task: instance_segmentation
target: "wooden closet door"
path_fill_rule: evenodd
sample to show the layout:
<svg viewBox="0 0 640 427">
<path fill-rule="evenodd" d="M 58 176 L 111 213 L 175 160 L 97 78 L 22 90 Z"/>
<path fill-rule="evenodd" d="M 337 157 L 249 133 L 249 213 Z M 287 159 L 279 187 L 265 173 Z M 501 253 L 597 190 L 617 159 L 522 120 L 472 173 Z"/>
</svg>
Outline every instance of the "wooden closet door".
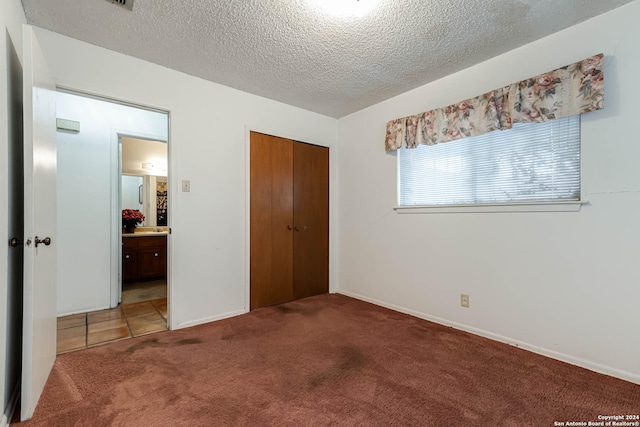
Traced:
<svg viewBox="0 0 640 427">
<path fill-rule="evenodd" d="M 250 136 L 250 303 L 251 309 L 283 303 L 293 300 L 293 141 L 252 132 Z"/>
<path fill-rule="evenodd" d="M 294 294 L 295 299 L 303 298 L 328 292 L 329 259 L 329 148 L 303 143 L 293 142 L 294 172 L 294 217 L 295 226 L 294 237 L 294 267 L 293 272 Z"/>
</svg>

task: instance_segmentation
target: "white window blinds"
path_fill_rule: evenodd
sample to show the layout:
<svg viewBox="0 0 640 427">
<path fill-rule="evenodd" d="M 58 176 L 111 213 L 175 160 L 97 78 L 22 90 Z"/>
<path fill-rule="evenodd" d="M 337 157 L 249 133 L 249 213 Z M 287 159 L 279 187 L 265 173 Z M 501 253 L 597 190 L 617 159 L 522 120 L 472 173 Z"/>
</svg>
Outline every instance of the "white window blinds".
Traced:
<svg viewBox="0 0 640 427">
<path fill-rule="evenodd" d="M 414 149 L 400 148 L 398 155 L 399 179 L 399 206 L 412 206 L 509 203 L 531 201 L 580 200 L 580 115 L 539 123 L 514 124 L 512 129 L 492 132 L 482 135 L 430 146 L 422 145 Z"/>
</svg>

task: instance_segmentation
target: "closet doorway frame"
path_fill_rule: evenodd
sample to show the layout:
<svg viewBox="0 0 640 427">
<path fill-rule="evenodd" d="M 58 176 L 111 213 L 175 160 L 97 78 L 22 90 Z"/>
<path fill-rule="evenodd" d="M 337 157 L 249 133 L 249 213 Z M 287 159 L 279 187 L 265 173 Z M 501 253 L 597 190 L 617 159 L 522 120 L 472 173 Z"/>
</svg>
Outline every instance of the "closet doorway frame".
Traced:
<svg viewBox="0 0 640 427">
<path fill-rule="evenodd" d="M 334 143 L 318 140 L 308 135 L 301 135 L 286 129 L 281 129 L 256 125 L 245 125 L 245 143 L 244 147 L 245 169 L 245 261 L 244 278 L 245 282 L 244 293 L 244 313 L 251 312 L 250 303 L 251 282 L 250 271 L 250 241 L 251 237 L 250 230 L 251 219 L 250 214 L 250 175 L 251 171 L 250 154 L 250 148 L 251 132 L 259 133 L 327 148 L 329 149 L 329 294 L 338 293 L 339 289 L 337 277 L 337 217 L 337 170 L 336 147 Z"/>
</svg>

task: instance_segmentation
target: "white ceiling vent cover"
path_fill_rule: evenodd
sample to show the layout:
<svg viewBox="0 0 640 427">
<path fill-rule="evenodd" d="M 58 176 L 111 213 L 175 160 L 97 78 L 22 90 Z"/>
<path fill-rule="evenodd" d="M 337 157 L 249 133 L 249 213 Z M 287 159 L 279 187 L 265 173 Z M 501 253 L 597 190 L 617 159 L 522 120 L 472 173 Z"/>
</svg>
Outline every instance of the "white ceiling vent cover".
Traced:
<svg viewBox="0 0 640 427">
<path fill-rule="evenodd" d="M 106 0 L 112 3 L 118 5 L 119 5 L 130 11 L 134 10 L 133 9 L 133 6 L 134 0 Z"/>
</svg>

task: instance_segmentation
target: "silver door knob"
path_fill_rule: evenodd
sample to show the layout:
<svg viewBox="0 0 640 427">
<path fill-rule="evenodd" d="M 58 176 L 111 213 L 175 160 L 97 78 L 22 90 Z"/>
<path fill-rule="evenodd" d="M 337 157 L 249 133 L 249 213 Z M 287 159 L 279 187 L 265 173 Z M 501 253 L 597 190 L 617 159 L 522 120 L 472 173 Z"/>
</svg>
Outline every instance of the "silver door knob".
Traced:
<svg viewBox="0 0 640 427">
<path fill-rule="evenodd" d="M 24 243 L 23 240 L 20 240 L 14 237 L 15 238 L 10 239 L 9 244 L 10 246 L 15 248 L 16 247 Z"/>
</svg>

